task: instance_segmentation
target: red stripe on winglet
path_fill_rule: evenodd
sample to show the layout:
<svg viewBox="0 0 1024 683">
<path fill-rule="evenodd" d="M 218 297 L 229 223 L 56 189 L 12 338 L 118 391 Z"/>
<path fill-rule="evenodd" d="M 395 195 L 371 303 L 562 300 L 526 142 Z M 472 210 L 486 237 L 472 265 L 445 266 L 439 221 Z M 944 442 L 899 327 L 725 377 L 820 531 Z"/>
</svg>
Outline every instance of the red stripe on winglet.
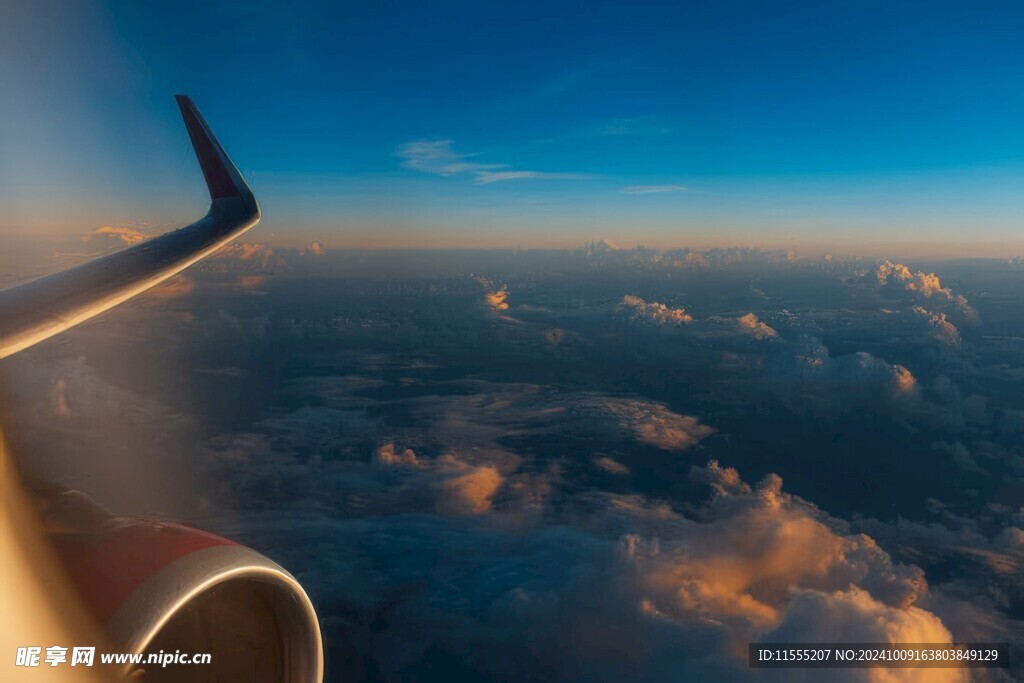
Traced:
<svg viewBox="0 0 1024 683">
<path fill-rule="evenodd" d="M 178 103 L 199 162 L 210 192 L 211 199 L 242 196 L 221 160 L 217 148 L 206 132 L 199 120 L 190 101 L 184 98 L 179 98 Z"/>
</svg>

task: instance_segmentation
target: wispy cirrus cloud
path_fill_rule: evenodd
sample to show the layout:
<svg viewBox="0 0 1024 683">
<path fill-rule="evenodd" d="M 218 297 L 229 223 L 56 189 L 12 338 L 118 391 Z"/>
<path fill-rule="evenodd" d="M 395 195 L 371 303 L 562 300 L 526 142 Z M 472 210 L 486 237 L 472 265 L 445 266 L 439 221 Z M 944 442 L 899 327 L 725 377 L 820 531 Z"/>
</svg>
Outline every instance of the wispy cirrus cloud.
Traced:
<svg viewBox="0 0 1024 683">
<path fill-rule="evenodd" d="M 505 168 L 503 164 L 484 164 L 468 161 L 473 155 L 456 152 L 453 148 L 454 142 L 448 138 L 437 140 L 419 140 L 406 143 L 399 147 L 397 154 L 403 160 L 402 164 L 405 168 L 435 175 L 450 176 L 466 173 L 480 173 Z"/>
<path fill-rule="evenodd" d="M 512 180 L 531 179 L 586 179 L 592 177 L 590 174 L 557 172 L 523 171 L 483 171 L 477 173 L 477 177 L 474 183 L 482 185 Z"/>
<path fill-rule="evenodd" d="M 454 149 L 454 142 L 449 139 L 411 141 L 400 146 L 397 151 L 397 156 L 402 159 L 402 167 L 425 173 L 447 177 L 462 175 L 473 176 L 475 184 L 483 185 L 514 180 L 555 180 L 584 179 L 593 176 L 581 173 L 551 172 L 528 170 L 513 170 L 506 164 L 480 163 L 472 160 L 475 155 L 458 152 Z"/>
<path fill-rule="evenodd" d="M 666 193 L 681 192 L 689 190 L 686 186 L 673 184 L 669 185 L 634 185 L 621 188 L 620 192 L 626 194 L 645 194 Z"/>
</svg>

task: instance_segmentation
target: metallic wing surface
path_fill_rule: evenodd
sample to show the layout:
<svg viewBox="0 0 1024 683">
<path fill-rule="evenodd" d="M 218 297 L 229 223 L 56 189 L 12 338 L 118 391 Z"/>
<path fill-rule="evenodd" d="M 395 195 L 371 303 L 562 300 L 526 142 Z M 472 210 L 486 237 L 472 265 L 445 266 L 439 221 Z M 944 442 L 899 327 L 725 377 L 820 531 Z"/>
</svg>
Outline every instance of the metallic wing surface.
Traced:
<svg viewBox="0 0 1024 683">
<path fill-rule="evenodd" d="M 210 192 L 211 205 L 207 215 L 190 225 L 62 272 L 40 278 L 16 287 L 0 291 L 0 359 L 59 333 L 107 310 L 164 281 L 224 246 L 255 225 L 260 219 L 260 209 L 252 192 L 226 154 L 190 98 L 177 94 L 177 101 Z"/>
<path fill-rule="evenodd" d="M 286 570 L 249 548 L 189 526 L 140 517 L 120 517 L 103 510 L 82 493 L 51 484 L 24 486 L 0 434 L 0 604 L 9 605 L 12 618 L 0 624 L 0 647 L 9 657 L 18 646 L 41 644 L 105 644 L 110 651 L 132 653 L 181 652 L 212 653 L 212 664 L 199 668 L 176 668 L 147 661 L 122 667 L 11 670 L 0 663 L 2 680 L 22 680 L 21 674 L 32 674 L 32 680 L 86 681 L 129 680 L 249 681 L 318 683 L 323 677 L 322 639 L 314 607 L 299 583 Z M 192 224 L 87 263 L 0 292 L 0 358 L 16 353 L 109 309 L 171 277 L 237 238 L 260 220 L 259 203 L 190 99 L 178 94 L 177 101 L 210 193 L 211 205 L 206 215 Z"/>
</svg>

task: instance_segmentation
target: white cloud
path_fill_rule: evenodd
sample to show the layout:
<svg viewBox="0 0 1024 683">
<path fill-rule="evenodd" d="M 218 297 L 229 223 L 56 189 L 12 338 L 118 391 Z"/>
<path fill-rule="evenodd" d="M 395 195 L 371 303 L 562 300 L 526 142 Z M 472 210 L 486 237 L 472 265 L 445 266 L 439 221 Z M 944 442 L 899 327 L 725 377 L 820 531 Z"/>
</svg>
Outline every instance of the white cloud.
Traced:
<svg viewBox="0 0 1024 683">
<path fill-rule="evenodd" d="M 920 390 L 916 378 L 906 367 L 888 362 L 867 352 L 858 352 L 833 357 L 820 339 L 809 337 L 802 339 L 774 359 L 768 375 L 772 389 L 801 410 L 830 411 L 847 407 L 854 404 L 879 405 L 879 400 L 890 406 L 919 407 Z M 807 401 L 808 396 L 816 396 L 818 401 Z"/>
<path fill-rule="evenodd" d="M 670 193 L 686 191 L 688 187 L 680 185 L 634 185 L 621 188 L 620 192 L 626 194 L 643 194 Z"/>
<path fill-rule="evenodd" d="M 865 590 L 853 586 L 848 589 L 826 592 L 796 589 L 784 617 L 774 631 L 762 636 L 762 642 L 859 642 L 892 643 L 952 643 L 952 635 L 938 616 L 914 605 L 906 608 L 893 607 L 880 602 Z M 862 669 L 831 670 L 826 678 L 831 681 L 876 681 L 880 683 L 924 682 L 933 683 L 965 683 L 970 680 L 968 670 L 955 668 L 905 669 L 894 668 Z M 786 681 L 822 681 L 821 671 L 813 669 L 786 670 Z"/>
<path fill-rule="evenodd" d="M 934 273 L 915 272 L 905 265 L 885 260 L 878 264 L 874 272 L 875 279 L 879 287 L 909 293 L 918 300 L 927 299 L 933 302 L 930 306 L 934 306 L 943 300 L 951 305 L 961 316 L 961 321 L 974 324 L 978 322 L 977 312 L 972 308 L 965 297 L 954 293 L 951 288 L 943 287 L 939 277 Z"/>
<path fill-rule="evenodd" d="M 764 340 L 778 337 L 778 332 L 759 319 L 754 313 L 749 313 L 736 319 L 736 324 L 741 331 L 752 336 L 756 340 Z"/>
<path fill-rule="evenodd" d="M 465 173 L 474 173 L 492 169 L 497 169 L 505 167 L 499 164 L 483 164 L 467 161 L 472 156 L 456 152 L 453 148 L 453 140 L 419 140 L 406 143 L 399 147 L 397 154 L 403 161 L 402 165 L 413 170 L 443 176 L 450 176 Z"/>
<path fill-rule="evenodd" d="M 955 325 L 948 320 L 945 313 L 934 314 L 921 306 L 914 306 L 912 312 L 918 320 L 924 323 L 931 338 L 949 347 L 958 347 L 962 344 L 959 332 Z"/>
<path fill-rule="evenodd" d="M 401 165 L 412 170 L 447 177 L 461 175 L 472 175 L 477 186 L 513 180 L 565 180 L 590 178 L 590 174 L 509 169 L 507 164 L 480 163 L 469 160 L 476 156 L 455 151 L 453 141 L 448 139 L 411 141 L 400 146 L 397 151 L 397 156 L 403 160 Z"/>
<path fill-rule="evenodd" d="M 879 264 L 876 271 L 876 277 L 880 285 L 884 286 L 893 283 L 899 283 L 905 290 L 919 292 L 927 298 L 938 293 L 948 297 L 952 296 L 950 290 L 942 287 L 938 276 L 934 273 L 925 274 L 922 270 L 914 273 L 904 264 L 896 263 L 886 260 Z"/>
<path fill-rule="evenodd" d="M 659 326 L 666 325 L 678 326 L 690 323 L 694 319 L 682 308 L 669 308 L 666 304 L 657 302 L 648 302 L 639 297 L 631 295 L 625 295 L 616 310 L 627 313 L 631 319 L 637 322 Z"/>
<path fill-rule="evenodd" d="M 532 179 L 536 180 L 559 179 L 585 179 L 591 177 L 589 174 L 554 172 L 526 171 L 482 171 L 477 173 L 475 183 L 479 185 L 483 185 L 512 180 L 528 180 Z"/>
</svg>

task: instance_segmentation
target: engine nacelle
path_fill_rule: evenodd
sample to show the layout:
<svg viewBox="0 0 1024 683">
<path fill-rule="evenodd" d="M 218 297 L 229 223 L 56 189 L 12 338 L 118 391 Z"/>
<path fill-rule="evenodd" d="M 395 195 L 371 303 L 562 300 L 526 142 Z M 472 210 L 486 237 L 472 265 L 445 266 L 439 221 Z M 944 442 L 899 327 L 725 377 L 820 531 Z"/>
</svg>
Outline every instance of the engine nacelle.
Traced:
<svg viewBox="0 0 1024 683">
<path fill-rule="evenodd" d="M 314 607 L 299 582 L 283 568 L 252 549 L 192 527 L 143 518 L 113 517 L 76 491 L 66 491 L 51 499 L 46 514 L 53 546 L 86 607 L 107 629 L 111 641 L 118 652 L 154 654 L 211 654 L 210 664 L 144 664 L 135 667 L 146 681 L 254 681 L 270 683 L 320 683 L 323 675 L 322 639 Z"/>
</svg>

